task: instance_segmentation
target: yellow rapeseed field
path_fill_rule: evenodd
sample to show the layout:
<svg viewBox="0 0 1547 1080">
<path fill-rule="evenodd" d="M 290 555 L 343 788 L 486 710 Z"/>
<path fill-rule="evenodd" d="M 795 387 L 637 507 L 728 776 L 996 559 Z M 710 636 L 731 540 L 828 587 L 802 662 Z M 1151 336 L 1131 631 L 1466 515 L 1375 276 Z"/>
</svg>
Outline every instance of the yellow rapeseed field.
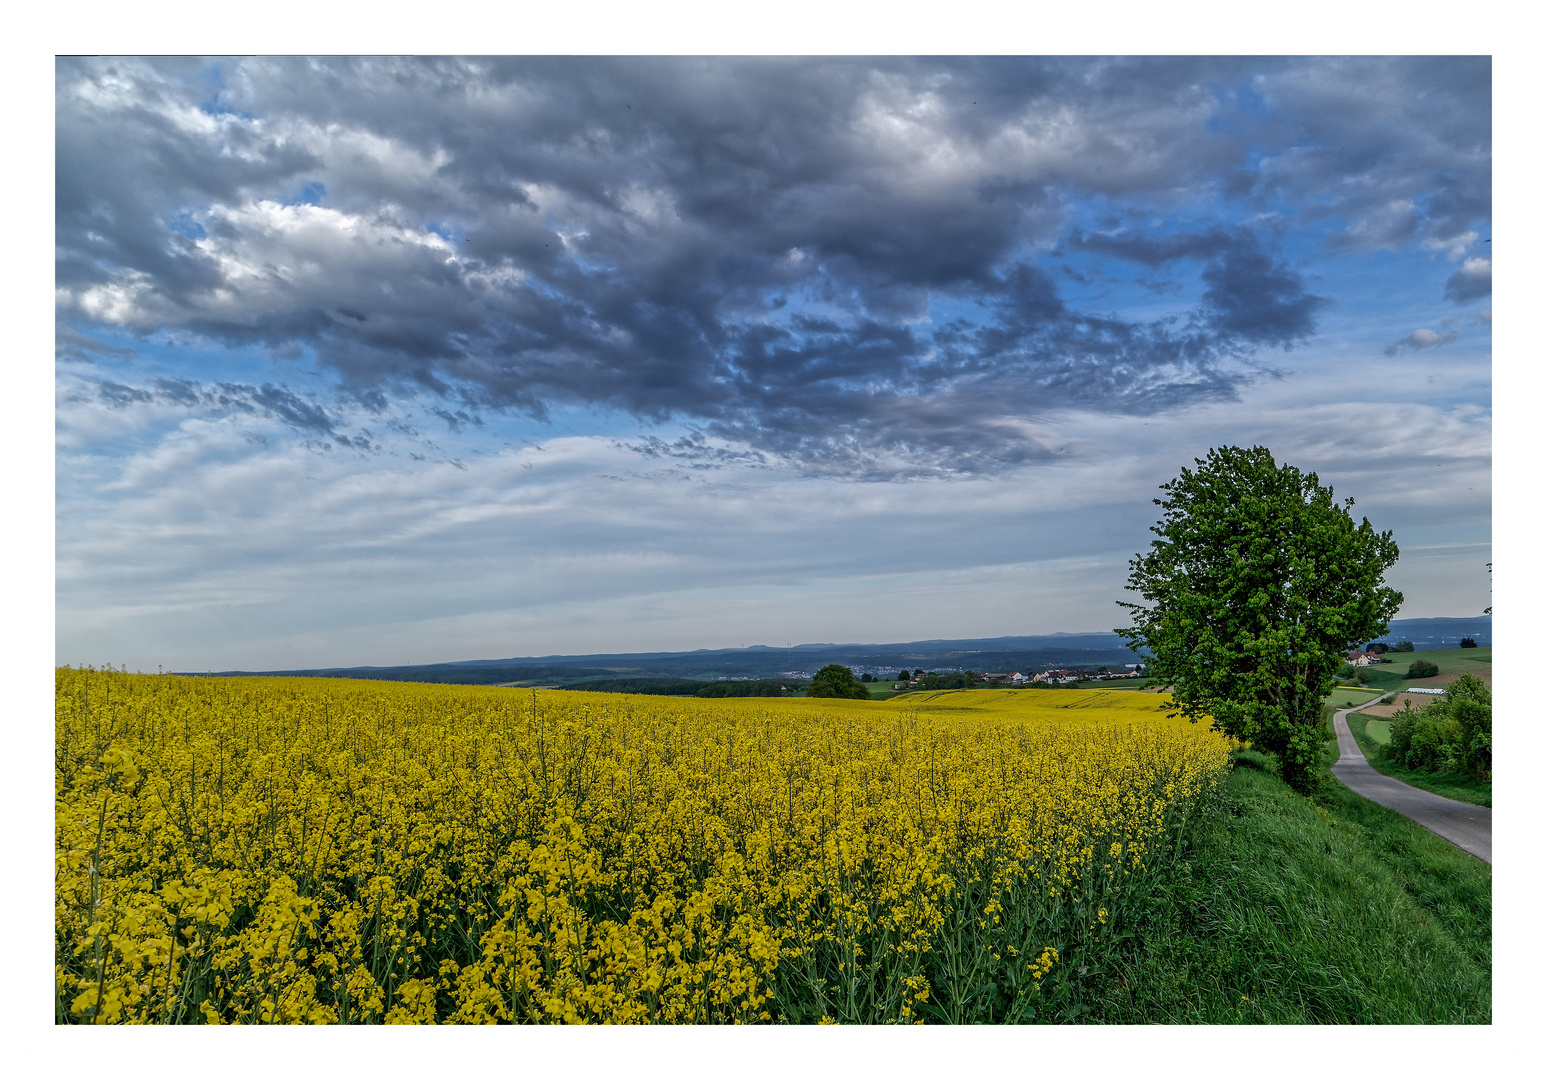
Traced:
<svg viewBox="0 0 1547 1080">
<path fill-rule="evenodd" d="M 290 678 L 202 679 L 61 668 L 56 673 L 56 1017 L 62 1023 L 898 1022 L 1036 1019 L 1055 1003 L 1062 973 L 1130 909 L 1135 891 L 1227 767 L 1229 743 L 1203 726 L 1165 718 L 1165 698 L 1117 691 L 955 691 L 873 703 L 831 699 L 698 699 Z"/>
</svg>

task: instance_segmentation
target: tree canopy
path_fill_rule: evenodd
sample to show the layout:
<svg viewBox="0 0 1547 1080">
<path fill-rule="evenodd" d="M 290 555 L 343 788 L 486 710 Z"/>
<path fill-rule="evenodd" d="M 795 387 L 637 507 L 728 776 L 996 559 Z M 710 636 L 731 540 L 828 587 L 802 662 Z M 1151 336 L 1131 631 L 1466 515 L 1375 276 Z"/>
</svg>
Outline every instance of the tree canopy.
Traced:
<svg viewBox="0 0 1547 1080">
<path fill-rule="evenodd" d="M 1145 665 L 1152 678 L 1170 686 L 1178 711 L 1193 720 L 1210 716 L 1218 729 L 1278 755 L 1285 779 L 1302 791 L 1310 787 L 1319 768 L 1323 731 L 1321 705 L 1349 649 L 1384 633 L 1403 596 L 1383 583 L 1385 573 L 1397 560 L 1398 549 L 1389 532 L 1377 533 L 1366 518 L 1356 525 L 1349 512 L 1353 499 L 1338 503 L 1316 474 L 1277 464 L 1266 447 L 1215 449 L 1161 488 L 1167 497 L 1154 500 L 1163 512 L 1148 551 L 1131 560 L 1128 587 L 1149 604 L 1119 602 L 1132 615 L 1133 625 L 1115 632 L 1150 656 Z"/>
<path fill-rule="evenodd" d="M 813 678 L 807 690 L 807 697 L 815 697 L 869 699 L 870 695 L 867 687 L 856 678 L 850 668 L 836 664 L 829 664 L 822 668 Z"/>
</svg>

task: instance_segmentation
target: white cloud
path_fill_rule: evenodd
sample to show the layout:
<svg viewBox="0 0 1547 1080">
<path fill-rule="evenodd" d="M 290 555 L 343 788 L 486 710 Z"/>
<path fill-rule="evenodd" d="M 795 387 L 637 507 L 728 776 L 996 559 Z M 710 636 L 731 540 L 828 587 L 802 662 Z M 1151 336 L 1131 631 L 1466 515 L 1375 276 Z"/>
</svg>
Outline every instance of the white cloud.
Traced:
<svg viewBox="0 0 1547 1080">
<path fill-rule="evenodd" d="M 1454 236 L 1442 238 L 1438 237 L 1432 237 L 1424 240 L 1422 246 L 1427 250 L 1445 252 L 1448 259 L 1454 261 L 1461 258 L 1470 246 L 1478 240 L 1478 234 L 1474 231 L 1469 230 Z"/>
<path fill-rule="evenodd" d="M 1383 351 L 1386 356 L 1394 356 L 1404 349 L 1417 351 L 1450 344 L 1459 338 L 1459 332 L 1453 331 L 1442 333 L 1422 327 L 1411 334 L 1388 345 Z"/>
<path fill-rule="evenodd" d="M 180 669 L 306 666 L 657 648 L 689 648 L 806 640 L 899 639 L 1100 629 L 1117 625 L 1127 559 L 1148 543 L 1158 485 L 1213 445 L 1265 443 L 1280 459 L 1316 471 L 1403 544 L 1488 543 L 1491 427 L 1483 409 L 1364 401 L 1304 404 L 1325 392 L 1321 374 L 1294 383 L 1266 383 L 1243 402 L 1143 420 L 1068 413 L 1051 419 L 1047 433 L 1069 447 L 1058 463 L 987 479 L 864 484 L 804 477 L 767 457 L 747 463 L 642 456 L 622 441 L 594 436 L 554 437 L 536 446 L 479 452 L 475 437 L 444 436 L 444 453 L 461 455 L 464 468 L 407 456 L 423 444 L 386 432 L 378 454 L 319 448 L 264 416 L 180 418 L 160 402 L 114 410 L 94 401 L 62 401 L 58 461 L 57 660 Z M 1403 570 L 1411 615 L 1471 610 L 1473 548 L 1425 558 L 1422 575 Z M 339 415 L 343 426 L 371 422 L 365 412 Z"/>
</svg>

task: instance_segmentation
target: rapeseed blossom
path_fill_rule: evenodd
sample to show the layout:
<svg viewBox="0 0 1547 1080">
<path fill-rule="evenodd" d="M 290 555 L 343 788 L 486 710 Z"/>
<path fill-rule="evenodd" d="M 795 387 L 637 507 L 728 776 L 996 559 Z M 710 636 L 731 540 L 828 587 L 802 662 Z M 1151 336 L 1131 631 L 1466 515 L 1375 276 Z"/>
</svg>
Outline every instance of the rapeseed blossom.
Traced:
<svg viewBox="0 0 1547 1080">
<path fill-rule="evenodd" d="M 1112 691 L 952 692 L 875 703 L 834 699 L 687 699 L 311 679 L 191 679 L 62 668 L 56 674 L 56 1019 L 66 1023 L 906 1022 L 1033 1018 L 1062 950 L 1103 932 L 1227 765 L 1229 742 L 1204 727 L 1166 718 L 1164 698 Z"/>
</svg>

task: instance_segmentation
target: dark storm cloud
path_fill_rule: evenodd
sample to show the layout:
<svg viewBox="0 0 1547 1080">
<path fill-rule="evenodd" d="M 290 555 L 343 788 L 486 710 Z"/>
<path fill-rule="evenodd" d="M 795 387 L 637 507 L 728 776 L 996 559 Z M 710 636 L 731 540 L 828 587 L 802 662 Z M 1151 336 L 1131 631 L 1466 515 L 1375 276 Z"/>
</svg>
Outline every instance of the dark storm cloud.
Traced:
<svg viewBox="0 0 1547 1080">
<path fill-rule="evenodd" d="M 1297 273 L 1261 252 L 1247 247 L 1228 251 L 1201 274 L 1208 287 L 1203 296 L 1203 308 L 1210 326 L 1226 340 L 1236 339 L 1250 344 L 1268 344 L 1286 347 L 1310 335 L 1314 329 L 1314 315 L 1327 299 L 1307 294 Z"/>
<path fill-rule="evenodd" d="M 1255 236 L 1242 230 L 1214 229 L 1202 234 L 1181 232 L 1159 237 L 1126 231 L 1110 234 L 1094 234 L 1073 230 L 1067 242 L 1071 249 L 1106 254 L 1154 269 L 1185 258 L 1210 260 L 1200 275 L 1205 286 L 1200 313 L 1202 320 L 1220 335 L 1218 345 L 1235 339 L 1242 343 L 1289 346 L 1313 334 L 1315 313 L 1326 304 L 1326 298 L 1308 294 L 1299 275 L 1290 267 L 1266 253 Z"/>
<path fill-rule="evenodd" d="M 1169 234 L 1071 232 L 1063 248 L 1154 266 L 1197 260 L 1201 301 L 1167 320 L 1085 312 L 1062 297 L 1042 258 L 1083 199 L 1136 211 L 1190 197 L 1332 227 L 1341 244 L 1376 246 L 1458 234 L 1489 209 L 1488 62 L 1212 60 L 531 60 L 59 61 L 56 119 L 57 277 L 64 331 L 112 325 L 143 333 L 174 327 L 224 342 L 312 352 L 362 404 L 380 413 L 391 394 L 438 394 L 453 429 L 487 409 L 517 409 L 542 418 L 554 402 L 611 407 L 655 420 L 684 416 L 706 432 L 805 460 L 813 468 L 883 476 L 920 468 L 979 470 L 1057 455 L 1027 421 L 1061 407 L 1142 413 L 1236 394 L 1254 350 L 1303 342 L 1324 299 L 1311 295 L 1270 234 L 1231 224 Z M 323 431 L 318 413 L 253 388 L 230 397 L 303 430 Z"/>
</svg>

